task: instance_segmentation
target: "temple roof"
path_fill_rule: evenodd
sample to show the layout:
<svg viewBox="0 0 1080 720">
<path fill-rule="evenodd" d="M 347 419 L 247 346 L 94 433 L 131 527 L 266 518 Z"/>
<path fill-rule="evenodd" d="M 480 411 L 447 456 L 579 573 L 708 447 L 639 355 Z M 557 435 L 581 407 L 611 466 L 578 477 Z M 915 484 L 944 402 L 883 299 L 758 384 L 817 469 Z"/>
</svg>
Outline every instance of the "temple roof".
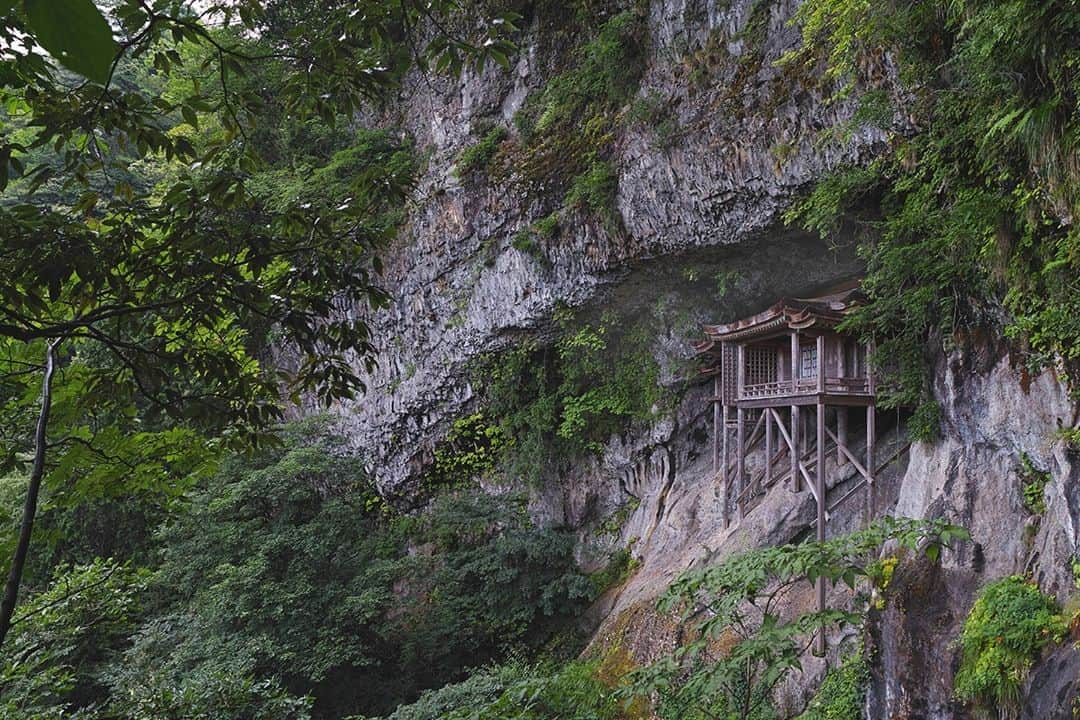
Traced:
<svg viewBox="0 0 1080 720">
<path fill-rule="evenodd" d="M 854 280 L 833 288 L 820 296 L 809 298 L 782 298 L 767 309 L 754 315 L 730 323 L 702 326 L 707 339 L 693 344 L 699 353 L 706 353 L 722 342 L 758 338 L 787 333 L 791 329 L 806 329 L 812 327 L 832 328 L 856 307 L 863 296 L 860 290 L 860 280 Z"/>
</svg>

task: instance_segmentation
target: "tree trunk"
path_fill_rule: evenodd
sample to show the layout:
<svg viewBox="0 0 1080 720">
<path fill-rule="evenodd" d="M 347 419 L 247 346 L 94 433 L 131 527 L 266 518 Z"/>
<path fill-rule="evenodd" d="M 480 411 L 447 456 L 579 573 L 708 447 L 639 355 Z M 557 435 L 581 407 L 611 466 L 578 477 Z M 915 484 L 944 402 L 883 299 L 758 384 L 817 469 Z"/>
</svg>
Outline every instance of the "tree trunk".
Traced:
<svg viewBox="0 0 1080 720">
<path fill-rule="evenodd" d="M 45 470 L 45 461 L 47 446 L 47 428 L 52 398 L 52 383 L 56 360 L 56 349 L 60 341 L 56 340 L 49 343 L 46 354 L 41 396 L 41 406 L 36 427 L 34 457 L 23 512 L 18 540 L 11 562 L 0 605 L 0 645 L 1 647 L 10 628 L 28 552 L 37 508 L 39 494 Z"/>
</svg>

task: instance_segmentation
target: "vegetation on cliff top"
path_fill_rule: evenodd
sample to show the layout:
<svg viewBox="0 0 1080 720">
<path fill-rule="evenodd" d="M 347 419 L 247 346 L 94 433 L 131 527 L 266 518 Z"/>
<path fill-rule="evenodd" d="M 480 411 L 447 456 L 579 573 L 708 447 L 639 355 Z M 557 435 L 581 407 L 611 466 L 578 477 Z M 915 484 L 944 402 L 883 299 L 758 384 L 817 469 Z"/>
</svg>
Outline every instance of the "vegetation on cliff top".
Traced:
<svg viewBox="0 0 1080 720">
<path fill-rule="evenodd" d="M 980 328 L 996 333 L 1002 328 L 1033 369 L 1062 362 L 1074 379 L 1080 356 L 1080 233 L 1074 221 L 1080 212 L 1080 49 L 1073 40 L 1080 31 L 1080 12 L 1073 3 L 1026 0 L 974 0 L 952 3 L 849 3 L 842 0 L 808 0 L 797 11 L 805 44 L 785 59 L 786 63 L 824 63 L 845 93 L 862 91 L 867 60 L 883 50 L 896 54 L 903 86 L 890 92 L 893 117 L 904 120 L 890 136 L 889 153 L 867 167 L 853 168 L 818 183 L 808 198 L 787 216 L 829 237 L 845 223 L 866 229 L 861 251 L 869 264 L 864 286 L 870 300 L 848 325 L 877 342 L 877 361 L 887 373 L 880 390 L 882 405 L 918 407 L 912 426 L 915 436 L 928 437 L 936 429 L 936 411 L 929 388 L 929 370 L 938 352 L 973 338 Z"/>
</svg>

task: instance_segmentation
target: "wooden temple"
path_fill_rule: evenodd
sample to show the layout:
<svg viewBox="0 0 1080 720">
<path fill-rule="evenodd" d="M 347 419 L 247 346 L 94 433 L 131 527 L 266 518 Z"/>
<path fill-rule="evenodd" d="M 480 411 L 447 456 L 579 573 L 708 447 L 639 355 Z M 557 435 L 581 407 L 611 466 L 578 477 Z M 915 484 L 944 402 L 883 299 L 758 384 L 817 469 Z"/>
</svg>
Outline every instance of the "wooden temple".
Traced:
<svg viewBox="0 0 1080 720">
<path fill-rule="evenodd" d="M 751 502 L 775 484 L 787 481 L 796 493 L 808 488 L 817 502 L 816 539 L 824 541 L 829 512 L 826 496 L 826 459 L 835 451 L 837 465 L 853 464 L 862 477 L 858 486 L 866 486 L 866 517 L 873 515 L 874 492 L 875 388 L 868 362 L 870 347 L 838 331 L 837 326 L 860 301 L 858 283 L 852 283 L 815 298 L 783 298 L 763 312 L 731 323 L 703 326 L 706 338 L 695 346 L 705 363 L 701 371 L 714 378 L 713 468 L 723 487 L 723 522 L 728 525 L 732 509 L 741 520 Z M 865 411 L 865 459 L 858 458 L 849 444 L 849 420 L 855 411 Z M 747 455 L 764 441 L 764 464 L 751 475 L 747 473 Z M 821 608 L 825 602 L 825 583 L 820 578 L 816 590 Z"/>
</svg>

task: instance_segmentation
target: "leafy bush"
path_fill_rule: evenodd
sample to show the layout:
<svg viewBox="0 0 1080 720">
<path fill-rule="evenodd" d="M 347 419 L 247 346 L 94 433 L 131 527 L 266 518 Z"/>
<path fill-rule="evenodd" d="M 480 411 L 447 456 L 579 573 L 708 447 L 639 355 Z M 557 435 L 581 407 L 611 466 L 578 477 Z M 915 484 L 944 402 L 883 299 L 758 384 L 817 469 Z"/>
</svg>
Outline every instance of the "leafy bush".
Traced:
<svg viewBox="0 0 1080 720">
<path fill-rule="evenodd" d="M 479 172 L 487 168 L 499 150 L 500 146 L 509 136 L 508 130 L 501 126 L 496 126 L 487 132 L 481 140 L 462 151 L 458 158 L 455 173 L 459 177 L 465 177 L 473 173 Z"/>
<path fill-rule="evenodd" d="M 814 636 L 830 626 L 858 623 L 866 608 L 812 610 L 792 618 L 780 618 L 775 609 L 780 598 L 805 582 L 844 583 L 854 588 L 887 541 L 909 551 L 920 549 L 934 561 L 951 542 L 969 537 L 965 530 L 941 522 L 885 518 L 861 531 L 821 543 L 811 542 L 756 549 L 726 559 L 719 564 L 688 572 L 679 578 L 660 601 L 661 611 L 679 611 L 684 621 L 695 618 L 694 630 L 676 651 L 633 673 L 630 692 L 657 698 L 657 714 L 666 720 L 704 720 L 717 717 L 749 720 L 773 718 L 772 693 L 779 682 L 800 665 L 800 656 L 808 649 Z M 702 607 L 709 610 L 702 621 Z"/>
<path fill-rule="evenodd" d="M 424 484 L 430 489 L 455 486 L 476 478 L 492 470 L 505 447 L 506 439 L 501 429 L 488 421 L 482 413 L 474 413 L 453 421 L 450 430 L 434 451 L 434 462 L 424 477 Z"/>
<path fill-rule="evenodd" d="M 1050 473 L 1037 469 L 1027 453 L 1022 453 L 1020 458 L 1021 466 L 1021 478 L 1024 483 L 1023 489 L 1024 505 L 1032 514 L 1041 515 L 1046 511 L 1045 489 L 1051 478 Z"/>
<path fill-rule="evenodd" d="M 158 599 L 112 678 L 116 696 L 139 698 L 165 714 L 174 693 L 191 698 L 194 707 L 233 698 L 272 715 L 283 707 L 304 711 L 297 697 L 312 695 L 315 716 L 337 716 L 357 712 L 382 712 L 426 688 L 455 679 L 464 667 L 499 658 L 510 646 L 538 647 L 593 596 L 591 581 L 576 569 L 572 534 L 531 525 L 521 498 L 463 491 L 438 497 L 428 509 L 413 516 L 394 515 L 378 501 L 358 460 L 340 451 L 344 444 L 322 421 L 310 421 L 287 429 L 285 446 L 258 456 L 231 458 L 192 500 L 190 511 L 161 533 L 162 559 L 151 593 Z M 459 426 L 459 439 L 470 447 L 478 426 L 473 418 Z M 479 460 L 450 465 L 453 471 L 471 471 Z"/>
<path fill-rule="evenodd" d="M 977 328 L 1003 329 L 1035 369 L 1062 359 L 1073 375 L 1080 359 L 1080 296 L 1074 283 L 1080 269 L 1080 230 L 1070 219 L 1080 211 L 1080 164 L 1076 162 L 1080 123 L 1074 109 L 1080 100 L 1080 51 L 1070 39 L 1080 30 L 1080 13 L 1074 5 L 1020 0 L 993 0 L 977 3 L 851 3 L 844 0 L 810 0 L 800 5 L 797 17 L 803 29 L 803 46 L 784 61 L 814 64 L 824 58 L 830 77 L 842 83 L 843 92 L 878 85 L 879 78 L 864 75 L 877 52 L 895 53 L 906 88 L 903 105 L 892 110 L 912 119 L 919 131 L 893 142 L 887 155 L 868 168 L 849 168 L 818 183 L 806 201 L 787 215 L 826 236 L 835 237 L 845 217 L 871 232 L 861 249 L 869 268 L 864 285 L 870 300 L 847 324 L 879 344 L 875 360 L 883 372 L 881 404 L 918 407 L 912 431 L 916 437 L 930 437 L 937 422 L 927 373 L 932 354 L 941 350 L 926 340 L 939 336 L 947 350 Z M 864 120 L 871 125 L 887 115 L 878 93 Z"/>
<path fill-rule="evenodd" d="M 618 186 L 618 177 L 610 162 L 598 161 L 593 163 L 582 173 L 574 177 L 564 200 L 567 206 L 587 209 L 606 219 L 610 219 L 614 213 L 614 201 Z"/>
<path fill-rule="evenodd" d="M 69 708 L 97 701 L 106 695 L 104 683 L 90 671 L 116 653 L 136 621 L 140 596 L 147 584 L 148 574 L 110 560 L 98 560 L 88 565 L 56 567 L 53 581 L 47 589 L 28 598 L 16 609 L 0 669 L 0 718 L 30 720 L 69 717 Z"/>
<path fill-rule="evenodd" d="M 616 181 L 610 162 L 620 112 L 637 90 L 643 69 L 643 17 L 636 12 L 629 10 L 613 16 L 602 24 L 594 37 L 576 50 L 574 66 L 551 79 L 540 92 L 530 96 L 514 121 L 522 141 L 518 165 L 524 180 L 548 193 L 566 192 L 566 203 L 599 213 L 608 222 Z"/>
<path fill-rule="evenodd" d="M 522 663 L 513 661 L 502 665 L 487 667 L 474 671 L 464 680 L 426 691 L 413 703 L 399 707 L 385 719 L 388 720 L 440 720 L 453 717 L 455 713 L 470 711 L 489 705 L 500 697 L 507 689 L 528 676 L 530 668 Z"/>
<path fill-rule="evenodd" d="M 466 680 L 425 694 L 415 703 L 399 708 L 385 720 L 552 720 L 617 720 L 623 717 L 624 704 L 598 677 L 596 663 L 575 661 L 559 666 L 548 664 L 530 665 L 518 662 L 477 671 Z"/>
<path fill-rule="evenodd" d="M 959 640 L 962 651 L 962 661 L 954 682 L 957 697 L 974 703 L 976 707 L 988 716 L 996 709 L 1008 710 L 1017 707 L 1023 683 L 1033 663 L 1047 644 L 1060 641 L 1067 629 L 1053 599 L 1042 594 L 1036 586 L 1019 576 L 1011 576 L 992 582 L 982 590 L 964 624 Z"/>
<path fill-rule="evenodd" d="M 659 367 L 651 353 L 652 332 L 646 322 L 624 327 L 617 317 L 606 313 L 597 323 L 580 323 L 564 312 L 557 317 L 560 335 L 551 346 L 532 341 L 521 342 L 511 351 L 483 358 L 476 368 L 478 383 L 484 383 L 483 401 L 490 415 L 497 418 L 513 449 L 508 455 L 504 471 L 534 481 L 552 467 L 553 459 L 598 451 L 611 434 L 624 428 L 630 420 L 650 418 L 669 398 L 659 383 Z"/>
<path fill-rule="evenodd" d="M 868 663 L 861 649 L 844 658 L 840 666 L 829 670 L 818 691 L 798 720 L 859 720 L 864 717 L 865 696 L 870 676 Z"/>
</svg>

